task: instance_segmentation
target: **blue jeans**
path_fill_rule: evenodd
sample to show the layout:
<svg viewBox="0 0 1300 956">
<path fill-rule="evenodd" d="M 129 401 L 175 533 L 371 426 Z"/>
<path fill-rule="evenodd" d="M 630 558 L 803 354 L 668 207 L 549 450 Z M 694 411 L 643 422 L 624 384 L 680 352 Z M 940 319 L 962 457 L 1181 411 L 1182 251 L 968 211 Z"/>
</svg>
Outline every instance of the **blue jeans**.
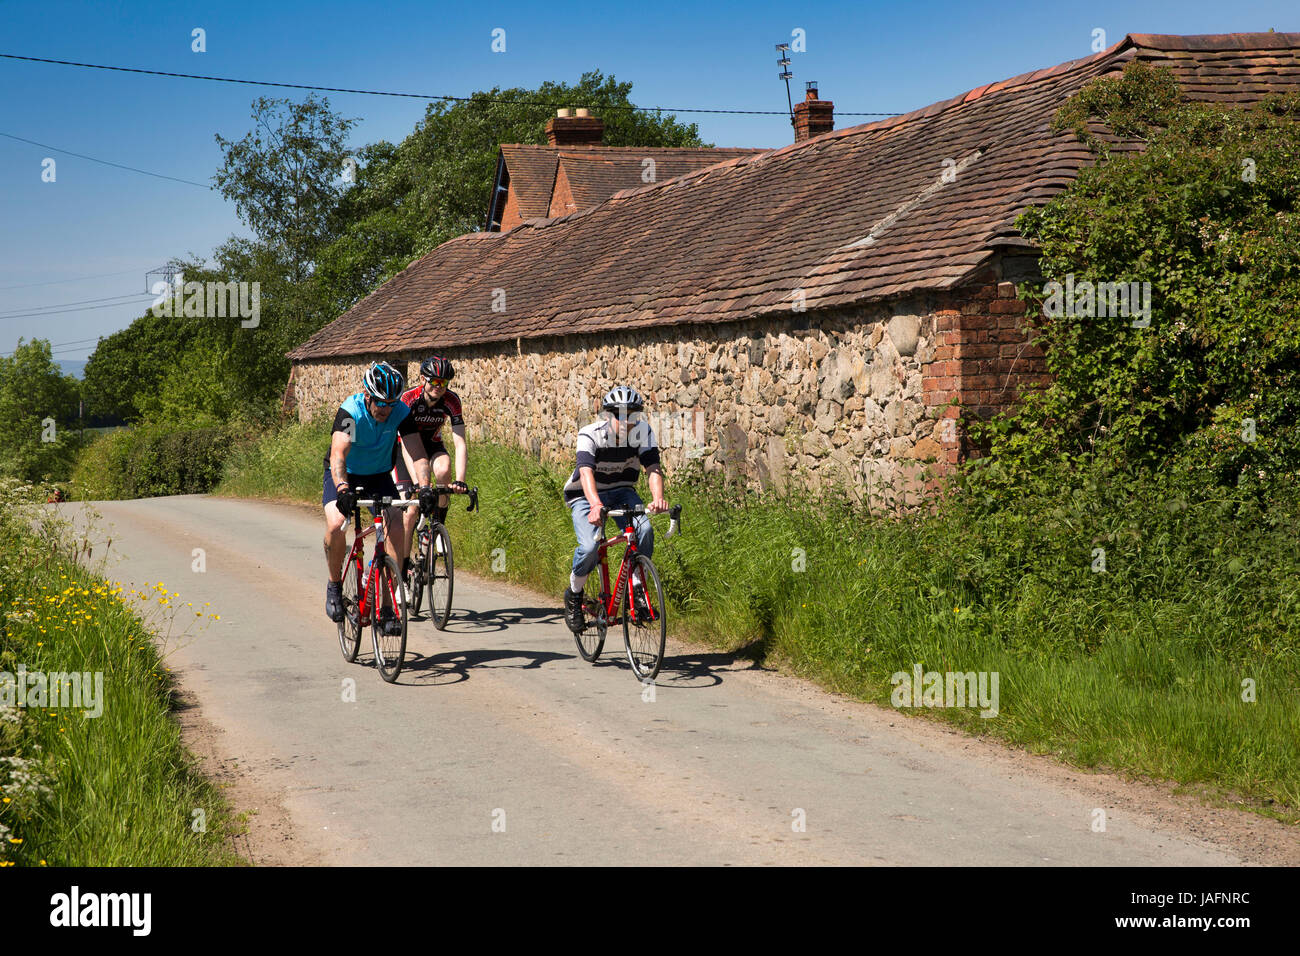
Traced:
<svg viewBox="0 0 1300 956">
<path fill-rule="evenodd" d="M 582 577 L 589 575 L 599 561 L 598 545 L 601 528 L 589 522 L 590 506 L 585 497 L 581 497 L 571 505 L 573 524 L 578 543 L 574 556 L 572 570 L 575 575 Z M 633 488 L 610 490 L 599 494 L 600 501 L 608 508 L 621 508 L 643 504 Z M 653 552 L 654 534 L 649 517 L 643 515 L 635 519 L 636 546 L 639 552 L 651 557 Z M 614 519 L 620 530 L 625 529 L 630 519 L 625 515 Z"/>
</svg>

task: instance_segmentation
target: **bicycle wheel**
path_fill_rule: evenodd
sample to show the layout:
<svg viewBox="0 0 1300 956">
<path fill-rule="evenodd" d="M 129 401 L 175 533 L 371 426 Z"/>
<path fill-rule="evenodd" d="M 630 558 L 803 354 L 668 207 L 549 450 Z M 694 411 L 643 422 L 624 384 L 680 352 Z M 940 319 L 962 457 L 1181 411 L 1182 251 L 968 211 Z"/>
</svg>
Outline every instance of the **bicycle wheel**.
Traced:
<svg viewBox="0 0 1300 956">
<path fill-rule="evenodd" d="M 451 541 L 448 532 L 442 524 L 435 522 L 431 526 L 431 532 L 428 562 L 428 604 L 430 616 L 438 630 L 445 629 L 450 616 L 454 579 L 454 566 Z"/>
<path fill-rule="evenodd" d="M 399 584 L 399 570 L 395 560 L 391 555 L 385 555 L 378 574 L 378 590 L 374 597 L 374 610 L 372 616 L 372 632 L 375 654 L 375 663 L 385 681 L 394 682 L 403 668 L 407 634 L 408 614 L 403 592 Z M 400 621 L 401 629 L 399 635 L 385 635 L 382 631 L 380 609 L 388 602 Z"/>
<path fill-rule="evenodd" d="M 412 564 L 410 579 L 410 617 L 418 617 L 423 603 L 428 571 L 427 565 L 428 545 L 428 530 L 425 528 L 418 531 L 415 536 L 415 551 L 410 557 Z"/>
<path fill-rule="evenodd" d="M 341 585 L 342 603 L 345 617 L 337 624 L 340 646 L 345 662 L 354 662 L 359 652 L 362 628 L 360 620 L 358 595 L 360 590 L 359 585 L 362 571 L 360 559 L 345 563 Z"/>
<path fill-rule="evenodd" d="M 585 661 L 594 662 L 601 652 L 607 633 L 607 625 L 603 610 L 604 606 L 601 595 L 601 576 L 598 568 L 588 575 L 584 586 L 583 603 L 584 614 L 588 620 L 584 630 L 574 635 L 579 654 Z"/>
<path fill-rule="evenodd" d="M 662 665 L 666 636 L 666 618 L 662 590 L 657 571 L 649 557 L 637 553 L 633 569 L 640 571 L 648 613 L 643 614 L 634 607 L 629 608 L 626 584 L 620 597 L 620 607 L 628 659 L 635 675 L 642 681 L 652 681 Z"/>
</svg>

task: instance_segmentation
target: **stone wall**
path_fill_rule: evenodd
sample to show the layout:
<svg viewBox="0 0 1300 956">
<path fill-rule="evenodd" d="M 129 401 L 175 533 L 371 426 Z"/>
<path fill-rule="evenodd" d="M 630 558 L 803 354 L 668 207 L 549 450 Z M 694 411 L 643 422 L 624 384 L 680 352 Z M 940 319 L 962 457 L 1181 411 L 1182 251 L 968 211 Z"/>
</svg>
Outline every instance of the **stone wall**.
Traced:
<svg viewBox="0 0 1300 956">
<path fill-rule="evenodd" d="M 452 387 L 464 401 L 469 442 L 487 439 L 520 447 L 548 462 L 572 463 L 576 430 L 596 419 L 599 398 L 615 383 L 631 384 L 645 395 L 669 475 L 690 461 L 760 489 L 816 491 L 831 482 L 874 505 L 915 506 L 935 487 L 935 481 L 967 452 L 952 398 L 966 403 L 974 414 L 989 415 L 1010 405 L 1023 385 L 1042 378 L 1042 357 L 1025 332 L 1013 285 L 992 271 L 961 291 L 848 309 L 811 311 L 738 323 L 680 326 L 444 349 L 457 368 Z M 385 357 L 416 380 L 421 353 L 355 356 L 343 361 L 298 363 L 286 394 L 303 420 L 333 410 L 343 398 L 359 389 L 361 372 L 370 361 Z"/>
</svg>

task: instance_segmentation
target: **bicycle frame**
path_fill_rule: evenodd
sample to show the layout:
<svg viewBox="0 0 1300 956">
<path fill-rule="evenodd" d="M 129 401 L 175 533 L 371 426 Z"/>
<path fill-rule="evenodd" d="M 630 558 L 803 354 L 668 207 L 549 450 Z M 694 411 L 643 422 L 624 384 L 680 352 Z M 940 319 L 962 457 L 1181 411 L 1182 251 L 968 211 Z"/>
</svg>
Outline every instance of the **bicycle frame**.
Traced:
<svg viewBox="0 0 1300 956">
<path fill-rule="evenodd" d="M 606 619 L 611 621 L 615 619 L 618 605 L 618 598 L 626 581 L 628 606 L 632 606 L 632 587 L 630 577 L 630 558 L 637 553 L 635 538 L 635 522 L 630 521 L 626 529 L 615 535 L 601 540 L 598 547 L 601 586 L 602 610 Z M 620 540 L 626 541 L 627 547 L 623 554 L 615 587 L 611 588 L 609 574 L 607 552 L 610 546 L 615 544 Z"/>
<path fill-rule="evenodd" d="M 601 609 L 607 622 L 614 621 L 618 606 L 618 597 L 626 583 L 627 607 L 632 608 L 634 599 L 630 570 L 631 563 L 638 552 L 635 541 L 635 515 L 629 521 L 627 527 L 615 535 L 607 538 L 603 537 L 603 520 L 602 525 L 602 538 L 598 546 L 598 560 L 601 577 Z M 607 553 L 609 547 L 616 544 L 621 539 L 628 544 L 623 554 L 615 587 L 610 587 Z M 681 510 L 680 504 L 669 509 L 670 525 L 666 537 L 670 537 L 678 532 Z M 658 609 L 651 607 L 651 622 L 658 619 Z M 609 516 L 614 516 L 625 509 L 616 509 Z M 641 512 L 649 520 L 649 512 Z"/>
<path fill-rule="evenodd" d="M 353 517 L 355 532 L 353 544 L 345 565 L 345 571 L 355 563 L 358 567 L 363 563 L 365 550 L 364 539 L 372 533 L 376 535 L 375 548 L 364 576 L 364 585 L 359 596 L 357 611 L 362 626 L 369 624 L 369 614 L 373 607 L 372 594 L 377 603 L 382 603 L 382 596 L 379 592 L 379 569 L 386 554 L 385 544 L 386 536 L 384 520 L 388 507 L 418 506 L 418 501 L 414 499 L 406 502 L 395 500 L 390 502 L 386 499 L 366 499 L 357 501 Z M 374 517 L 371 527 L 362 530 L 360 511 L 362 507 L 370 508 Z M 389 594 L 390 606 L 397 606 L 397 598 L 390 581 Z"/>
</svg>

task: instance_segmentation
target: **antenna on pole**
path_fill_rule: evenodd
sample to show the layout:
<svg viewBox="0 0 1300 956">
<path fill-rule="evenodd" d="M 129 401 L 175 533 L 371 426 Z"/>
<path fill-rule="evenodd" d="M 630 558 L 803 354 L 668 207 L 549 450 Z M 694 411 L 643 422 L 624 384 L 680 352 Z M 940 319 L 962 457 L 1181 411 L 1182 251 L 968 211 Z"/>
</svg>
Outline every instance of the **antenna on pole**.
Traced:
<svg viewBox="0 0 1300 956">
<path fill-rule="evenodd" d="M 781 54 L 781 58 L 777 61 L 782 70 L 777 76 L 785 82 L 789 114 L 792 127 L 794 123 L 792 100 L 790 90 L 790 81 L 794 74 L 788 69 L 791 62 L 788 56 L 789 44 L 784 42 L 775 45 L 775 49 Z"/>
</svg>

